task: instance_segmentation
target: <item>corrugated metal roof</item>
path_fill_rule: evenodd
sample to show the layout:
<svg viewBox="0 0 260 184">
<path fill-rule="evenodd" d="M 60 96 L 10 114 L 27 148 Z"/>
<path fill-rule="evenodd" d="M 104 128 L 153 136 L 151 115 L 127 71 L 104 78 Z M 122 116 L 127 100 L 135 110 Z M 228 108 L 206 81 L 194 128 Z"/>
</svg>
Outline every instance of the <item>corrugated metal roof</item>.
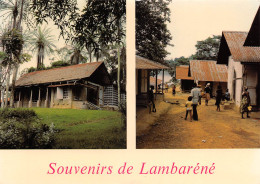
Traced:
<svg viewBox="0 0 260 184">
<path fill-rule="evenodd" d="M 183 79 L 188 80 L 192 80 L 194 79 L 190 76 L 188 76 L 189 68 L 189 66 L 187 65 L 183 65 L 179 66 L 176 66 L 176 79 Z"/>
<path fill-rule="evenodd" d="M 244 44 L 244 46 L 260 46 L 260 5 L 259 7 L 255 17 L 250 29 L 250 30 Z"/>
<path fill-rule="evenodd" d="M 45 70 L 33 72 L 26 74 L 19 78 L 16 82 L 16 86 L 23 86 L 35 84 L 41 84 L 53 82 L 57 82 L 64 81 L 81 79 L 90 77 L 94 72 L 103 62 L 95 62 L 91 63 L 88 63 L 75 65 L 64 67 Z"/>
<path fill-rule="evenodd" d="M 228 76 L 227 67 L 226 65 L 216 64 L 216 61 L 200 60 L 191 60 L 190 62 L 190 66 L 191 78 L 192 76 L 195 80 L 202 81 L 206 81 L 223 82 L 227 82 Z"/>
<path fill-rule="evenodd" d="M 142 57 L 138 56 L 136 56 L 136 69 L 168 69 L 170 68 L 166 66 L 157 62 L 152 61 Z"/>
<path fill-rule="evenodd" d="M 260 47 L 243 46 L 249 32 L 226 31 L 223 31 L 223 34 L 225 38 L 228 45 L 228 47 L 234 60 L 234 61 L 249 62 L 260 62 Z"/>
</svg>

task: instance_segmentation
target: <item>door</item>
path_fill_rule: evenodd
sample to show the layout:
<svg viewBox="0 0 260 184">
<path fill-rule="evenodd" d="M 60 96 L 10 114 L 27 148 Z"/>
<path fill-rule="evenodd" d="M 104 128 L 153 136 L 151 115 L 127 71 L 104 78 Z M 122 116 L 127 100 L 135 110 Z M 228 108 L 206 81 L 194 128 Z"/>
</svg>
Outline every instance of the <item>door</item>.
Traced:
<svg viewBox="0 0 260 184">
<path fill-rule="evenodd" d="M 257 83 L 258 78 L 258 74 L 257 74 L 258 72 L 254 70 L 247 70 L 246 75 L 246 86 L 248 87 L 248 91 L 250 95 L 251 105 L 257 105 L 257 87 L 258 81 Z"/>
</svg>

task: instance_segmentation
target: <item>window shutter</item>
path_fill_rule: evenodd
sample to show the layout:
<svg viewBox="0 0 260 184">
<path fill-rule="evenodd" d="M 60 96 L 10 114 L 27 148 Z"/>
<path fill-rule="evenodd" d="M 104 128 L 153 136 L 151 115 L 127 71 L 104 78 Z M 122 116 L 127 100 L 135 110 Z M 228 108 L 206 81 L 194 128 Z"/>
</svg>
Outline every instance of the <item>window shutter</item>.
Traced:
<svg viewBox="0 0 260 184">
<path fill-rule="evenodd" d="M 63 99 L 63 88 L 59 87 L 57 87 L 57 99 Z"/>
</svg>

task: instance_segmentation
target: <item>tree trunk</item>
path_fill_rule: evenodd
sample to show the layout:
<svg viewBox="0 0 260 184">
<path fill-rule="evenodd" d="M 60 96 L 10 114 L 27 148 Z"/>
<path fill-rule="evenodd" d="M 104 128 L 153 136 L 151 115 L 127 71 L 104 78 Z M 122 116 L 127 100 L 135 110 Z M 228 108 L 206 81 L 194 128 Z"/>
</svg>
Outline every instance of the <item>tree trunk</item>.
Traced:
<svg viewBox="0 0 260 184">
<path fill-rule="evenodd" d="M 10 79 L 11 67 L 12 66 L 8 65 L 7 75 L 6 86 L 6 95 L 4 107 L 6 108 L 8 104 L 8 100 L 9 88 Z"/>
<path fill-rule="evenodd" d="M 4 108 L 4 88 L 5 87 L 1 86 L 1 108 Z"/>
<path fill-rule="evenodd" d="M 19 65 L 18 61 L 19 63 L 20 58 L 16 58 L 16 62 L 14 66 L 13 74 L 12 83 L 11 95 L 10 102 L 10 107 L 14 108 L 14 98 L 15 88 L 15 84 L 17 76 Z M 23 12 L 24 0 L 22 0 L 21 5 L 20 14 L 20 18 L 18 22 L 17 28 L 21 31 L 21 25 L 23 16 Z M 16 20 L 16 18 L 18 14 L 18 12 L 17 13 L 16 17 L 14 14 L 14 23 L 13 28 L 15 28 Z M 18 11 L 17 4 L 17 0 L 16 0 L 16 4 L 15 4 L 17 11 Z M 10 77 L 9 75 L 9 79 L 10 81 Z"/>
<path fill-rule="evenodd" d="M 12 85 L 11 92 L 10 103 L 10 107 L 13 108 L 14 108 L 14 98 L 15 88 L 15 84 L 17 76 L 19 65 L 18 63 L 15 63 L 13 72 Z"/>
<path fill-rule="evenodd" d="M 121 108 L 121 98 L 120 83 L 120 64 L 121 66 L 120 59 L 120 44 L 119 40 L 120 28 L 120 20 L 118 20 L 118 41 L 117 45 L 118 49 L 117 47 L 118 64 L 117 78 L 118 92 L 118 107 L 120 111 Z"/>
<path fill-rule="evenodd" d="M 91 64 L 92 60 L 92 53 L 90 48 L 87 48 L 89 55 L 89 61 Z"/>
</svg>

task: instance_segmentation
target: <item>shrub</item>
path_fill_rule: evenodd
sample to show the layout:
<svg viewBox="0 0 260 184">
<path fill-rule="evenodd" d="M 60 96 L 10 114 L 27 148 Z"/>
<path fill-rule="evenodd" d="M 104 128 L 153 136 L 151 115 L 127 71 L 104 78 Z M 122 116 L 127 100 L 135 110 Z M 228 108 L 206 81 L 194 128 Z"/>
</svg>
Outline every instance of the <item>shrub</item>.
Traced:
<svg viewBox="0 0 260 184">
<path fill-rule="evenodd" d="M 27 149 L 38 148 L 42 149 L 47 148 L 52 148 L 54 141 L 54 125 L 52 124 L 49 126 L 42 123 L 33 110 L 23 109 L 15 109 L 9 110 L 8 109 L 0 111 L 1 120 L 0 118 L 0 148 L 5 149 Z"/>
</svg>

